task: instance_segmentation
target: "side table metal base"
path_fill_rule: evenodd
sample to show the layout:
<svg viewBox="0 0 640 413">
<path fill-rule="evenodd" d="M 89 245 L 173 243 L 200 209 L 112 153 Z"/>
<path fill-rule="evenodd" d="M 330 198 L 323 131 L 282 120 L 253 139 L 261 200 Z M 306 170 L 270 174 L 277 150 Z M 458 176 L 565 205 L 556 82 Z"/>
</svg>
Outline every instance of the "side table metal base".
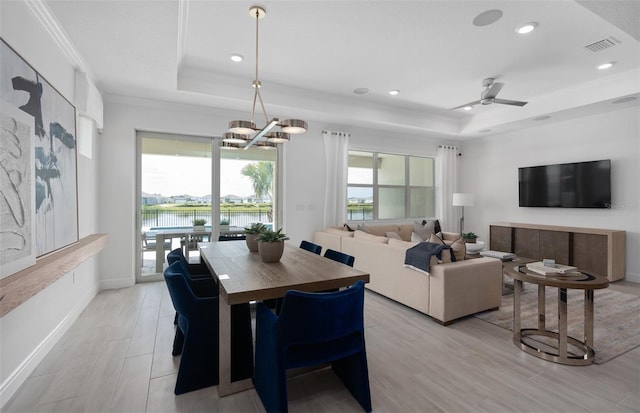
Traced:
<svg viewBox="0 0 640 413">
<path fill-rule="evenodd" d="M 570 336 L 567 337 L 567 343 L 583 351 L 583 354 L 574 356 L 570 355 L 560 356 L 560 351 L 556 348 L 557 352 L 555 353 L 536 347 L 524 341 L 525 337 L 542 336 L 552 338 L 556 340 L 560 340 L 560 334 L 552 331 L 533 329 L 522 329 L 519 334 L 514 334 L 512 341 L 524 351 L 530 354 L 545 360 L 568 365 L 587 365 L 592 364 L 595 356 L 595 351 L 584 343 Z M 547 345 L 550 349 L 554 346 Z"/>
</svg>

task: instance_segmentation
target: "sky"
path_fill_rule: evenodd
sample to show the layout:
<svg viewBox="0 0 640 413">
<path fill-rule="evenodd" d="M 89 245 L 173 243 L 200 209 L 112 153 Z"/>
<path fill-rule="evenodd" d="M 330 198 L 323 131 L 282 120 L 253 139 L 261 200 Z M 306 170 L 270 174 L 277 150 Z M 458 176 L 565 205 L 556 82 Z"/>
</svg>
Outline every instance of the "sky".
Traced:
<svg viewBox="0 0 640 413">
<path fill-rule="evenodd" d="M 159 194 L 165 196 L 181 195 L 186 194 L 194 196 L 203 196 L 211 194 L 211 158 L 186 157 L 162 155 L 142 155 L 142 192 L 150 194 Z M 241 169 L 247 164 L 252 162 L 241 160 L 225 160 L 221 163 L 221 196 L 229 195 L 248 196 L 254 193 L 251 180 L 240 173 Z"/>
</svg>

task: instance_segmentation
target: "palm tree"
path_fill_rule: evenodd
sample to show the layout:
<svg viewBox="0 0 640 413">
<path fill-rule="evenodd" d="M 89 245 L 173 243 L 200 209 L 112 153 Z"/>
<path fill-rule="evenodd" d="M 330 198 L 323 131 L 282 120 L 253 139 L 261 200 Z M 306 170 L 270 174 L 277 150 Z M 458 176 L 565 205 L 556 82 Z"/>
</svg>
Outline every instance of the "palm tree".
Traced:
<svg viewBox="0 0 640 413">
<path fill-rule="evenodd" d="M 271 194 L 273 178 L 273 163 L 262 161 L 261 162 L 253 163 L 246 165 L 241 171 L 242 174 L 246 176 L 252 181 L 254 193 L 257 198 L 263 198 L 268 197 L 272 200 Z"/>
<path fill-rule="evenodd" d="M 264 198 L 268 196 L 272 201 L 271 193 L 273 178 L 273 163 L 271 162 L 260 161 L 259 162 L 246 165 L 241 171 L 242 174 L 246 176 L 252 181 L 254 193 L 257 198 Z M 269 222 L 273 222 L 273 210 L 272 206 L 267 213 Z"/>
</svg>

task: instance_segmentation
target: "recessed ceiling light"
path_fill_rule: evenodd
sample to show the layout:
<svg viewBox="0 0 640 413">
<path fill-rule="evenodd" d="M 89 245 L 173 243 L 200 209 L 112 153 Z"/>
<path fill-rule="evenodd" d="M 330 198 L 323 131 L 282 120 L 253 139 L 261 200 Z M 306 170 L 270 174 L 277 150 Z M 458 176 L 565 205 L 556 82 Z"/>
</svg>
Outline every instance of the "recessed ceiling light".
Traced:
<svg viewBox="0 0 640 413">
<path fill-rule="evenodd" d="M 238 54 L 232 54 L 231 53 L 230 58 L 233 62 L 240 62 L 244 60 L 244 57 L 242 55 Z"/>
<path fill-rule="evenodd" d="M 614 64 L 614 62 L 606 62 L 608 63 L 604 63 L 597 66 L 595 67 L 599 70 L 605 70 L 611 68 Z"/>
<path fill-rule="evenodd" d="M 515 29 L 518 34 L 525 34 L 529 33 L 533 31 L 537 28 L 538 24 L 537 22 L 529 22 Z"/>
<path fill-rule="evenodd" d="M 462 108 L 463 110 L 467 111 L 472 110 L 473 107 L 471 106 L 466 106 Z"/>
<path fill-rule="evenodd" d="M 501 10 L 493 9 L 495 10 L 490 10 L 483 12 L 476 16 L 473 20 L 473 25 L 480 27 L 489 25 L 494 23 L 502 17 L 503 13 Z"/>
<path fill-rule="evenodd" d="M 399 90 L 395 89 L 388 92 L 388 93 L 393 96 L 397 95 L 401 92 Z"/>
<path fill-rule="evenodd" d="M 541 116 L 540 116 L 533 119 L 535 121 L 539 121 L 546 120 L 551 118 L 551 116 L 545 115 Z"/>
<path fill-rule="evenodd" d="M 369 92 L 369 89 L 367 88 L 357 88 L 353 90 L 354 95 L 355 94 L 359 94 L 360 95 L 365 94 Z"/>
</svg>

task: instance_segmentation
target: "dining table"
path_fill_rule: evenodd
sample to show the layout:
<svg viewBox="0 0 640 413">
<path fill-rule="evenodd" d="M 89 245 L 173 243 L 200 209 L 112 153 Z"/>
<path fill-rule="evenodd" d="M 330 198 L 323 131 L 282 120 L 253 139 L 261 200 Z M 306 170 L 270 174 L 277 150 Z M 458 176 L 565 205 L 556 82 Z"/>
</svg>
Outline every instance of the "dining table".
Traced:
<svg viewBox="0 0 640 413">
<path fill-rule="evenodd" d="M 219 242 L 199 243 L 200 255 L 219 284 L 219 366 L 220 370 L 218 392 L 221 397 L 252 388 L 253 384 L 250 377 L 232 381 L 231 376 L 231 309 L 232 305 L 283 297 L 288 290 L 295 290 L 309 292 L 317 292 L 350 286 L 359 280 L 370 282 L 368 273 L 321 256 L 285 242 L 284 252 L 278 263 L 263 263 L 259 254 L 250 252 L 244 240 Z"/>
</svg>

